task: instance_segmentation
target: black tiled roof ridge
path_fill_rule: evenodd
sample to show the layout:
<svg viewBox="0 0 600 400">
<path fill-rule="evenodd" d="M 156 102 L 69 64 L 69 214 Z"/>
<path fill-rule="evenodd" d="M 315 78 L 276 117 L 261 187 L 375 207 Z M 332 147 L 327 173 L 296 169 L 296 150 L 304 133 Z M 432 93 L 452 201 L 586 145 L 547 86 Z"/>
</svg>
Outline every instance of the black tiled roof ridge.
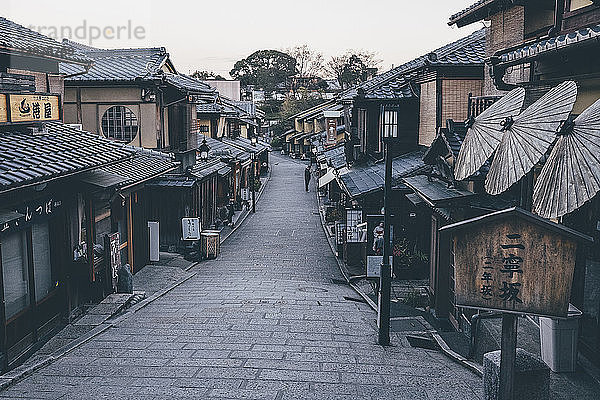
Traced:
<svg viewBox="0 0 600 400">
<path fill-rule="evenodd" d="M 74 41 L 67 39 L 63 39 L 63 43 L 68 46 L 79 52 L 84 53 L 88 53 L 91 55 L 96 55 L 100 53 L 145 53 L 158 53 L 165 54 L 167 53 L 166 48 L 162 46 L 158 47 L 120 48 L 99 48 L 87 45 Z"/>
<path fill-rule="evenodd" d="M 425 65 L 427 59 L 429 54 L 435 53 L 438 58 L 446 57 L 453 52 L 479 40 L 485 40 L 485 27 L 474 32 L 469 35 L 443 46 L 424 55 L 420 56 L 373 78 L 354 87 L 348 89 L 340 94 L 341 99 L 345 97 L 354 90 L 362 89 L 369 90 L 376 86 L 385 84 L 401 75 L 411 72 Z"/>
<path fill-rule="evenodd" d="M 67 62 L 72 62 L 80 64 L 88 64 L 92 61 L 86 56 L 79 54 L 70 47 L 52 38 L 19 24 L 4 17 L 0 16 L 0 47 L 25 53 L 29 53 L 41 56 L 49 56 Z"/>
<path fill-rule="evenodd" d="M 491 3 L 496 0 L 480 0 L 466 8 L 452 15 L 451 14 L 450 20 L 454 20 L 464 15 L 487 2 Z"/>
</svg>

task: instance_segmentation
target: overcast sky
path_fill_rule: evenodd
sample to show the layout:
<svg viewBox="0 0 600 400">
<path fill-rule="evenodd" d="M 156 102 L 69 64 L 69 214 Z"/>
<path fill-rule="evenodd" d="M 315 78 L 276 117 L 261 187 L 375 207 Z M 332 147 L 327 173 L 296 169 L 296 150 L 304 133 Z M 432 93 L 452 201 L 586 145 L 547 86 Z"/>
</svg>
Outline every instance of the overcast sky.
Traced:
<svg viewBox="0 0 600 400">
<path fill-rule="evenodd" d="M 304 43 L 323 53 L 326 58 L 342 53 L 349 49 L 362 49 L 375 52 L 382 61 L 381 70 L 386 70 L 466 35 L 482 27 L 481 22 L 460 29 L 448 27 L 447 22 L 450 15 L 472 4 L 476 0 L 425 0 L 413 1 L 389 0 L 232 0 L 209 1 L 108 0 L 92 1 L 70 0 L 42 1 L 2 0 L 2 15 L 23 25 L 37 29 L 48 35 L 71 35 L 74 40 L 88 43 L 92 39 L 92 46 L 109 48 L 163 46 L 167 48 L 176 67 L 180 72 L 189 73 L 197 69 L 214 71 L 227 77 L 235 62 L 260 49 L 283 49 Z M 114 38 L 117 27 L 130 25 L 128 29 L 120 28 L 121 39 Z M 108 37 L 93 38 L 101 29 Z"/>
</svg>

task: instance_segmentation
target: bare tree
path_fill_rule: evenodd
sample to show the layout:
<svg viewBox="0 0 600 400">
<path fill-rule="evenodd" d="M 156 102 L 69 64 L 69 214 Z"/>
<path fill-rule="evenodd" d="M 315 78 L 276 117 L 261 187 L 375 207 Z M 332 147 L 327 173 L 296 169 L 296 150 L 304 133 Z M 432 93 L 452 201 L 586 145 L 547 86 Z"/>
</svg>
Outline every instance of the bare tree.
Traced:
<svg viewBox="0 0 600 400">
<path fill-rule="evenodd" d="M 316 77 L 322 75 L 324 64 L 324 57 L 321 53 L 312 49 L 305 44 L 296 46 L 286 51 L 288 54 L 296 59 L 296 67 L 299 77 Z"/>
<path fill-rule="evenodd" d="M 338 56 L 332 56 L 325 66 L 325 71 L 328 76 L 337 80 L 342 89 L 346 88 L 368 78 L 370 70 L 377 70 L 382 61 L 377 58 L 376 53 L 362 50 L 349 50 L 345 53 Z"/>
</svg>

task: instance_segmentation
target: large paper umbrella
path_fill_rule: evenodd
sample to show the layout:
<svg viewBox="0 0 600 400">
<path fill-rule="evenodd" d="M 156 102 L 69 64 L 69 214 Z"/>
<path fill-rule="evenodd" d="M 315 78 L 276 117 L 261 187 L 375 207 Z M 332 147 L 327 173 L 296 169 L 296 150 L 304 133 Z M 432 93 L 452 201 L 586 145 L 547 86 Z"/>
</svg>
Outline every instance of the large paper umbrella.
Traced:
<svg viewBox="0 0 600 400">
<path fill-rule="evenodd" d="M 515 88 L 476 117 L 466 122 L 468 129 L 465 139 L 461 147 L 457 160 L 454 173 L 457 180 L 462 180 L 471 176 L 481 168 L 494 152 L 500 143 L 504 133 L 501 123 L 508 117 L 514 118 L 520 113 L 525 97 L 525 88 Z"/>
<path fill-rule="evenodd" d="M 600 100 L 598 100 L 577 117 L 573 122 L 567 121 L 562 127 L 555 145 L 539 176 L 534 189 L 533 203 L 535 212 L 544 218 L 558 218 L 575 210 L 594 197 L 600 190 Z"/>
<path fill-rule="evenodd" d="M 503 122 L 503 128 L 505 132 L 497 149 L 486 179 L 485 188 L 489 194 L 496 195 L 505 191 L 529 172 L 541 159 L 548 150 L 556 138 L 558 127 L 566 120 L 571 112 L 577 96 L 577 88 L 574 81 L 566 81 L 552 89 L 530 106 L 514 119 L 509 117 Z"/>
</svg>

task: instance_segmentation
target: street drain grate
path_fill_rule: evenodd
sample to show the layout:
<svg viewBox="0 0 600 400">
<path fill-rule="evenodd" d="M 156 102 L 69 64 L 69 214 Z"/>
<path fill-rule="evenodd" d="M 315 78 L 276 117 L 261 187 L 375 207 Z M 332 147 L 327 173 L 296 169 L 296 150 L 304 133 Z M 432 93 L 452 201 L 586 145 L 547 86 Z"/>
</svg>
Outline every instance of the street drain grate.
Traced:
<svg viewBox="0 0 600 400">
<path fill-rule="evenodd" d="M 344 300 L 356 302 L 365 303 L 367 302 L 365 300 L 361 298 L 356 298 L 347 296 L 343 296 Z"/>
<path fill-rule="evenodd" d="M 328 290 L 326 289 L 314 287 L 302 287 L 298 289 L 299 291 L 309 293 L 317 293 L 328 292 Z"/>
</svg>

